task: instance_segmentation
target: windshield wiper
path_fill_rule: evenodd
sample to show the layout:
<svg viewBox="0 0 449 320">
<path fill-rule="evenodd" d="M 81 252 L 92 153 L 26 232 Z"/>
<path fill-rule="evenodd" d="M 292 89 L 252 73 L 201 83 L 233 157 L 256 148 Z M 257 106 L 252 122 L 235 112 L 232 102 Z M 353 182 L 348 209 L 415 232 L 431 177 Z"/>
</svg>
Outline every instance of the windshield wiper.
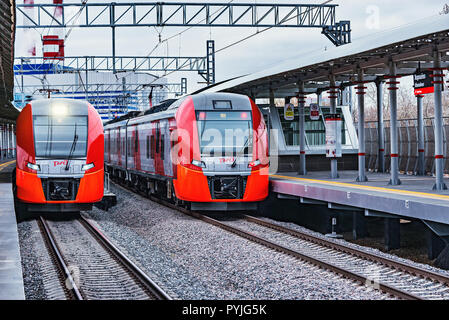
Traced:
<svg viewBox="0 0 449 320">
<path fill-rule="evenodd" d="M 51 155 L 52 145 L 53 127 L 53 122 L 51 117 L 48 118 L 49 123 L 47 123 L 48 127 L 47 128 L 47 138 L 45 150 L 45 157 L 50 157 Z"/>
<path fill-rule="evenodd" d="M 68 156 L 68 160 L 65 169 L 67 171 L 69 170 L 69 166 L 71 158 L 75 150 L 76 144 L 78 139 L 77 130 L 77 125 L 75 122 L 75 128 L 74 137 L 70 151 Z"/>
<path fill-rule="evenodd" d="M 249 135 L 247 138 L 246 136 L 246 140 L 245 143 L 242 148 L 237 154 L 236 152 L 236 156 L 234 160 L 234 161 L 231 166 L 233 169 L 236 165 L 237 157 L 245 151 L 243 150 L 245 150 L 250 139 L 249 140 Z"/>
</svg>

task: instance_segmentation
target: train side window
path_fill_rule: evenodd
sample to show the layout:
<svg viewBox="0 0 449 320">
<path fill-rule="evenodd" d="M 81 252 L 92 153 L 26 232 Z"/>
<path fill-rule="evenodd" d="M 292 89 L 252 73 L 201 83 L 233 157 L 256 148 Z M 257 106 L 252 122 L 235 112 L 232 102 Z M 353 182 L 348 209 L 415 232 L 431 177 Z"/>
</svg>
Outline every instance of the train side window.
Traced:
<svg viewBox="0 0 449 320">
<path fill-rule="evenodd" d="M 104 136 L 105 136 L 105 143 L 106 141 L 104 149 L 105 150 L 105 154 L 109 153 L 108 152 L 109 140 L 109 135 L 107 131 Z"/>
<path fill-rule="evenodd" d="M 147 134 L 146 141 L 146 154 L 147 160 L 150 156 L 150 148 L 149 137 Z"/>
<path fill-rule="evenodd" d="M 154 141 L 155 142 L 154 138 L 155 138 L 153 134 L 151 137 L 150 151 L 151 149 L 151 158 L 154 159 L 154 155 L 155 145 Z"/>
<path fill-rule="evenodd" d="M 157 124 L 156 133 L 156 153 L 159 153 L 160 151 L 160 128 Z"/>
<path fill-rule="evenodd" d="M 161 159 L 164 160 L 164 149 L 165 149 L 164 145 L 165 147 L 164 142 L 164 134 L 161 134 L 160 145 L 161 143 L 160 147 L 161 151 L 160 150 L 161 154 Z"/>
</svg>

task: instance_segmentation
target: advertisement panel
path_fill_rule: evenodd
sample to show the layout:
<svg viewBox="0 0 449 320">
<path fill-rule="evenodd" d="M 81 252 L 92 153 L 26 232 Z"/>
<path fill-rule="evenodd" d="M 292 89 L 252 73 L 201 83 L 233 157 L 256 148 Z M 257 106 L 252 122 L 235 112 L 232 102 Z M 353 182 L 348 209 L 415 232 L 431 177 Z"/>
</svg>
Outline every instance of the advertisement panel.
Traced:
<svg viewBox="0 0 449 320">
<path fill-rule="evenodd" d="M 326 158 L 337 158 L 342 157 L 341 132 L 342 126 L 342 120 L 341 115 L 337 114 L 330 114 L 325 117 L 326 142 Z"/>
</svg>

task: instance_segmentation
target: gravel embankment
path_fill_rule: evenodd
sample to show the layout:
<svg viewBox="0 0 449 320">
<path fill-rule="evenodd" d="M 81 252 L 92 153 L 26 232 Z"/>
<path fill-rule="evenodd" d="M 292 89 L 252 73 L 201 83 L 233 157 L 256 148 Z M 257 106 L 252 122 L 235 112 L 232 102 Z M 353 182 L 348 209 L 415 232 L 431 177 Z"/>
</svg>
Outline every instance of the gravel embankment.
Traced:
<svg viewBox="0 0 449 320">
<path fill-rule="evenodd" d="M 153 202 L 113 184 L 112 189 L 117 195 L 118 205 L 107 212 L 95 208 L 86 215 L 95 221 L 110 239 L 129 255 L 145 272 L 174 298 L 185 299 L 384 299 L 389 297 L 381 293 L 358 285 L 333 273 L 323 270 L 280 253 L 273 251 L 215 227 Z"/>
</svg>

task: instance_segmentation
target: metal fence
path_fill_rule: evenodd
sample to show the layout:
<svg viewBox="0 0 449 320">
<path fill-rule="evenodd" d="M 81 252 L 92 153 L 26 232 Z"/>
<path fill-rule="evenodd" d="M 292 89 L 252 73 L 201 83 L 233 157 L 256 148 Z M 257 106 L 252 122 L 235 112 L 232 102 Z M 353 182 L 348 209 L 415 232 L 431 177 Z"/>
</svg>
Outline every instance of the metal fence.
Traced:
<svg viewBox="0 0 449 320">
<path fill-rule="evenodd" d="M 417 119 L 407 119 L 405 120 L 398 120 L 399 156 L 399 171 L 403 173 L 416 174 L 418 167 L 418 128 Z M 377 171 L 378 165 L 378 152 L 379 148 L 378 139 L 378 124 L 376 120 L 365 124 L 366 154 L 366 169 L 370 171 Z M 425 161 L 425 170 L 427 174 L 434 172 L 435 158 L 434 120 L 430 118 L 424 119 Z M 445 174 L 449 174 L 449 163 L 448 159 L 449 151 L 449 145 L 446 138 L 449 137 L 449 118 L 443 118 L 444 128 L 443 132 L 444 144 L 444 168 Z M 385 167 L 386 171 L 390 171 L 390 123 L 387 119 L 384 123 L 385 151 Z"/>
<path fill-rule="evenodd" d="M 0 160 L 11 159 L 15 158 L 16 147 L 15 124 L 9 123 L 4 123 L 0 122 Z"/>
</svg>

